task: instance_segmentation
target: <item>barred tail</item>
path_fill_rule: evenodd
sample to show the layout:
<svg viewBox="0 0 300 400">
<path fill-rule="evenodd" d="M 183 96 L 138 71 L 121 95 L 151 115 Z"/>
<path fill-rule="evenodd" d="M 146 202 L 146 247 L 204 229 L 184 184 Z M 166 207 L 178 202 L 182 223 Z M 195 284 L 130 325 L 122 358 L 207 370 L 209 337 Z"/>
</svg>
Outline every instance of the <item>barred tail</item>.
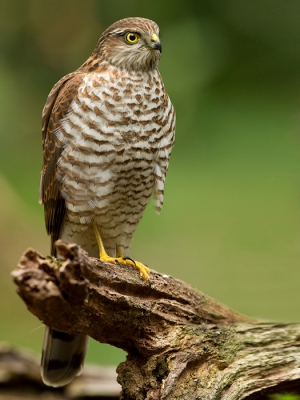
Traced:
<svg viewBox="0 0 300 400">
<path fill-rule="evenodd" d="M 57 387 L 66 385 L 73 380 L 76 376 L 80 374 L 83 367 L 86 352 L 88 345 L 88 336 L 84 335 L 73 335 L 56 331 L 46 326 L 41 363 L 41 371 L 43 382 L 47 385 Z"/>
</svg>

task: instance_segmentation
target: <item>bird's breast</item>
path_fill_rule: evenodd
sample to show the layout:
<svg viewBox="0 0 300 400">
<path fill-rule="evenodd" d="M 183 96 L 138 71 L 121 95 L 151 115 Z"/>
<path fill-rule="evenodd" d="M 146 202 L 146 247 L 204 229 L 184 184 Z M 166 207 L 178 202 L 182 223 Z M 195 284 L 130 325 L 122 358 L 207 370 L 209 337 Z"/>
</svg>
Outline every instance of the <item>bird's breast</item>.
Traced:
<svg viewBox="0 0 300 400">
<path fill-rule="evenodd" d="M 61 192 L 65 199 L 68 212 L 76 218 L 80 214 L 80 223 L 89 223 L 93 214 L 108 212 L 112 206 L 116 208 L 128 203 L 135 207 L 142 202 L 144 207 L 153 191 L 155 163 L 164 140 L 163 129 L 167 122 L 165 118 L 172 107 L 160 81 L 159 73 L 130 75 L 112 72 L 108 70 L 104 73 L 95 73 L 87 74 L 78 90 L 78 96 L 72 100 L 68 114 L 61 122 L 57 135 L 65 147 L 57 164 L 57 178 L 60 182 Z"/>
</svg>

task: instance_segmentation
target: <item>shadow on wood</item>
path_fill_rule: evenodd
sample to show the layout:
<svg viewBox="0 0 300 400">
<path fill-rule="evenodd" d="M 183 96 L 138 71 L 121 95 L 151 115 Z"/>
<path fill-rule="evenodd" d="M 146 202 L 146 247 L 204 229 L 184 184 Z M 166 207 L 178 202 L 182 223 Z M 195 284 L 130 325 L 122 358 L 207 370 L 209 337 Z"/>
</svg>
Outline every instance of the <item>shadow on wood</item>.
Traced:
<svg viewBox="0 0 300 400">
<path fill-rule="evenodd" d="M 103 263 L 99 259 L 91 258 L 74 244 L 68 244 L 58 240 L 56 244 L 58 252 L 64 257 L 63 261 L 41 256 L 36 250 L 28 249 L 21 258 L 18 269 L 13 271 L 14 280 L 18 287 L 18 293 L 32 313 L 48 326 L 60 331 L 75 334 L 86 334 L 103 343 L 107 343 L 123 349 L 128 353 L 127 360 L 117 367 L 118 381 L 122 387 L 121 399 L 214 399 L 231 399 L 258 398 L 277 391 L 300 392 L 300 324 L 261 323 L 240 315 L 177 279 L 152 271 L 148 284 L 133 267 Z"/>
</svg>

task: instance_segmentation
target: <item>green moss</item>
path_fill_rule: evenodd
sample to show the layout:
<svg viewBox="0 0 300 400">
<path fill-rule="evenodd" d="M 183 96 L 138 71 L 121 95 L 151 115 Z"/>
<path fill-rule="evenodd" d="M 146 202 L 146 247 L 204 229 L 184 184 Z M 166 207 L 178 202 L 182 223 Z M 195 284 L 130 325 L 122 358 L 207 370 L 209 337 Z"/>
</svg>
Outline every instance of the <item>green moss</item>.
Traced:
<svg viewBox="0 0 300 400">
<path fill-rule="evenodd" d="M 56 258 L 52 256 L 47 256 L 44 258 L 48 261 L 50 261 L 52 267 L 56 269 L 61 267 L 63 263 L 62 260 Z"/>
<path fill-rule="evenodd" d="M 223 369 L 227 367 L 230 363 L 234 357 L 236 353 L 241 347 L 240 343 L 238 340 L 237 335 L 234 329 L 230 327 L 213 327 L 208 328 L 204 326 L 198 327 L 185 327 L 183 330 L 186 334 L 192 338 L 197 338 L 197 342 L 200 342 L 202 347 L 203 351 L 217 358 L 217 364 L 218 368 Z"/>
<path fill-rule="evenodd" d="M 159 362 L 156 367 L 155 372 L 156 373 L 158 377 L 164 377 L 169 371 L 168 363 L 164 360 L 163 360 Z"/>
</svg>

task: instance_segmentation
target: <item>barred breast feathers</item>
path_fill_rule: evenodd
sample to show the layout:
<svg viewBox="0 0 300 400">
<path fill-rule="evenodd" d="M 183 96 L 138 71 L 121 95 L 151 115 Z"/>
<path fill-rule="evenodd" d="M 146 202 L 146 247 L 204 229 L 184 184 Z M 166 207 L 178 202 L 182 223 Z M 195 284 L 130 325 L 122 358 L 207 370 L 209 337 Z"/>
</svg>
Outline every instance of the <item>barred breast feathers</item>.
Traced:
<svg viewBox="0 0 300 400">
<path fill-rule="evenodd" d="M 60 127 L 56 133 L 57 137 L 65 146 L 57 165 L 57 178 L 61 183 L 61 192 L 65 199 L 69 213 L 83 212 L 89 197 L 89 207 L 93 209 L 106 209 L 110 202 L 110 196 L 118 173 L 122 170 L 130 170 L 135 164 L 140 171 L 154 176 L 153 189 L 155 194 L 158 213 L 163 205 L 163 189 L 170 155 L 174 140 L 175 117 L 173 108 L 160 80 L 159 72 L 155 70 L 154 74 L 137 73 L 133 76 L 123 71 L 122 79 L 112 68 L 108 68 L 102 73 L 96 73 L 86 74 L 78 90 L 78 97 L 74 99 L 66 116 L 61 122 Z M 134 185 L 134 177 L 128 177 Z"/>
</svg>

